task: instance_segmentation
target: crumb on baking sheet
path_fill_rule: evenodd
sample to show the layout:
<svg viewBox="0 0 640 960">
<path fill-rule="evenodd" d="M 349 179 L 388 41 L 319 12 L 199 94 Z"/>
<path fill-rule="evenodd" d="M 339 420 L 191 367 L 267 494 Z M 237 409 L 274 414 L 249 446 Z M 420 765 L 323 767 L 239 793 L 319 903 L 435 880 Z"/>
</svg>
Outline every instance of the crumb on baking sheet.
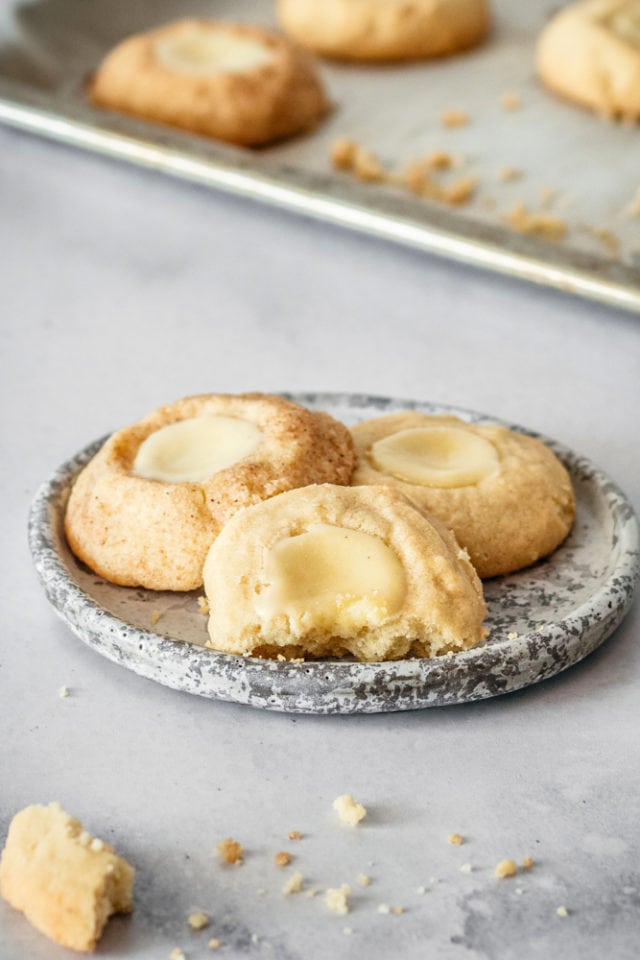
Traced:
<svg viewBox="0 0 640 960">
<path fill-rule="evenodd" d="M 364 873 L 359 873 L 357 876 L 357 881 L 360 886 L 365 887 L 370 885 L 371 879 L 369 875 Z"/>
<path fill-rule="evenodd" d="M 507 111 L 515 111 L 521 107 L 521 100 L 518 95 L 509 91 L 500 94 L 499 101 L 502 108 Z"/>
<path fill-rule="evenodd" d="M 501 879 L 515 876 L 517 872 L 517 865 L 515 861 L 511 859 L 504 859 L 497 864 L 494 871 L 495 876 Z"/>
<path fill-rule="evenodd" d="M 231 865 L 236 864 L 241 864 L 243 861 L 243 849 L 241 845 L 232 838 L 228 838 L 217 844 L 217 850 L 223 862 Z"/>
<path fill-rule="evenodd" d="M 613 232 L 606 228 L 601 226 L 587 226 L 588 232 L 601 243 L 605 251 L 614 257 L 620 256 L 620 242 Z"/>
<path fill-rule="evenodd" d="M 325 904 L 328 910 L 339 915 L 344 915 L 349 912 L 349 908 L 348 897 L 351 892 L 350 885 L 344 884 L 338 888 L 328 888 L 325 894 Z"/>
<path fill-rule="evenodd" d="M 448 128 L 455 128 L 468 125 L 470 121 L 469 115 L 464 111 L 457 109 L 450 109 L 441 114 L 441 125 Z"/>
<path fill-rule="evenodd" d="M 523 175 L 523 171 L 518 168 L 510 166 L 506 166 L 501 168 L 498 174 L 498 179 L 502 182 L 512 182 L 521 179 Z"/>
<path fill-rule="evenodd" d="M 209 602 L 207 597 L 203 595 L 197 597 L 198 612 L 205 616 L 209 615 L 210 611 Z"/>
<path fill-rule="evenodd" d="M 517 202 L 510 212 L 502 217 L 502 221 L 514 231 L 527 235 L 535 235 L 548 240 L 559 240 L 565 236 L 567 227 L 564 219 L 545 212 L 531 212 L 523 202 Z"/>
<path fill-rule="evenodd" d="M 477 187 L 477 182 L 476 178 L 468 177 L 460 177 L 448 185 L 442 188 L 441 198 L 447 203 L 453 205 L 461 205 L 470 201 L 474 195 Z"/>
<path fill-rule="evenodd" d="M 282 892 L 286 895 L 290 895 L 298 893 L 301 891 L 304 879 L 302 874 L 298 871 L 295 871 L 282 888 Z M 309 890 L 306 895 L 310 895 Z"/>
<path fill-rule="evenodd" d="M 335 799 L 332 804 L 333 808 L 338 814 L 341 822 L 351 826 L 356 826 L 366 816 L 367 812 L 366 808 L 360 803 L 355 801 L 353 797 L 349 794 L 343 794 Z"/>
<path fill-rule="evenodd" d="M 288 831 L 288 840 L 298 840 L 302 839 L 303 835 L 300 830 L 293 830 Z"/>
<path fill-rule="evenodd" d="M 351 170 L 353 167 L 355 156 L 358 146 L 356 142 L 346 137 L 340 137 L 333 142 L 330 148 L 330 156 L 331 162 L 335 169 L 342 170 Z"/>
<path fill-rule="evenodd" d="M 458 833 L 453 833 L 448 835 L 447 840 L 449 844 L 457 846 L 461 846 L 464 842 L 464 838 Z"/>
<path fill-rule="evenodd" d="M 290 853 L 285 851 L 281 851 L 276 853 L 274 857 L 274 861 L 275 865 L 282 868 L 288 866 L 291 862 L 292 857 Z"/>
<path fill-rule="evenodd" d="M 194 930 L 199 930 L 203 929 L 209 925 L 210 919 L 206 913 L 201 911 L 195 911 L 188 915 L 188 925 Z"/>
<path fill-rule="evenodd" d="M 522 860 L 522 866 L 525 870 L 529 870 L 533 868 L 534 864 L 534 861 L 529 855 Z"/>
<path fill-rule="evenodd" d="M 429 154 L 424 159 L 424 164 L 428 169 L 441 170 L 446 170 L 452 167 L 454 159 L 451 153 L 441 150 L 436 150 Z"/>
<path fill-rule="evenodd" d="M 387 173 L 375 154 L 359 146 L 357 146 L 352 166 L 353 171 L 357 179 L 363 182 L 380 182 L 386 179 Z"/>
</svg>

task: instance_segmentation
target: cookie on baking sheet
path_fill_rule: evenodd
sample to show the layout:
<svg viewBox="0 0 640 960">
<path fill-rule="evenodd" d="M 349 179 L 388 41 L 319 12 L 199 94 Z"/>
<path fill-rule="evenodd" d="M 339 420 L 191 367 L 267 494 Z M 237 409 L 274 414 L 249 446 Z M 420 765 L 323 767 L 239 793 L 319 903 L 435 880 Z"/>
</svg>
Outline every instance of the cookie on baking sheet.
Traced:
<svg viewBox="0 0 640 960">
<path fill-rule="evenodd" d="M 540 35 L 537 47 L 537 71 L 544 83 L 553 91 L 568 99 L 606 115 L 632 120 L 640 119 L 640 0 L 583 0 L 564 9 L 553 18 Z"/>
<path fill-rule="evenodd" d="M 320 0 L 277 0 L 277 13 L 281 27 L 296 42 L 324 56 L 361 61 L 399 61 L 440 56 L 452 54 L 477 44 L 487 32 L 490 20 L 488 0 Z"/>
<path fill-rule="evenodd" d="M 353 445 L 348 429 L 325 413 L 314 413 L 279 396 L 254 393 L 237 395 L 199 395 L 161 407 L 142 420 L 113 434 L 79 475 L 71 491 L 65 518 L 65 532 L 72 551 L 94 571 L 116 584 L 162 590 L 188 591 L 202 585 L 202 568 L 209 547 L 226 521 L 240 508 L 298 486 L 316 482 L 349 483 L 354 463 Z"/>
<path fill-rule="evenodd" d="M 135 871 L 111 846 L 86 832 L 79 821 L 66 813 L 57 802 L 47 806 L 33 805 L 14 815 L 0 862 L 0 893 L 11 906 L 23 912 L 32 925 L 60 945 L 82 952 L 93 951 L 107 921 L 113 913 L 130 913 L 132 888 Z"/>
<path fill-rule="evenodd" d="M 418 412 L 401 412 L 362 422 L 351 429 L 359 461 L 353 476 L 353 484 L 388 484 L 400 490 L 453 531 L 461 545 L 466 548 L 480 577 L 484 578 L 515 571 L 529 565 L 553 551 L 567 536 L 575 516 L 575 502 L 569 475 L 555 455 L 542 442 L 500 426 L 469 423 L 452 416 L 431 416 Z"/>
<path fill-rule="evenodd" d="M 328 111 L 329 104 L 318 76 L 308 56 L 283 37 L 257 26 L 187 18 L 126 39 L 109 53 L 100 65 L 89 86 L 89 99 L 97 106 L 155 121 L 242 146 L 258 146 L 312 129 Z"/>
<path fill-rule="evenodd" d="M 439 521 L 431 519 L 399 492 L 388 487 L 346 487 L 324 484 L 294 490 L 239 512 L 226 526 L 208 553 L 204 571 L 204 584 L 210 607 L 209 645 L 219 651 L 243 655 L 292 658 L 352 655 L 363 661 L 397 659 L 408 655 L 431 656 L 472 647 L 485 637 L 482 622 L 486 614 L 481 585 L 466 553 Z"/>
</svg>

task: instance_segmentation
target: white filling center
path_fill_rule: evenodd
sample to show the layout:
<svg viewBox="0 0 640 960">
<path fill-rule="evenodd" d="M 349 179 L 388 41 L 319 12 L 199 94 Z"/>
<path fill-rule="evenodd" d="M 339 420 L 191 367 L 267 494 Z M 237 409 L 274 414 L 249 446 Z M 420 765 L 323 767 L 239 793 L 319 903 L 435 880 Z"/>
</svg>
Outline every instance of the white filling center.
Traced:
<svg viewBox="0 0 640 960">
<path fill-rule="evenodd" d="M 162 66 L 176 73 L 191 75 L 200 75 L 216 73 L 239 73 L 248 72 L 262 67 L 273 61 L 273 54 L 266 45 L 253 38 L 241 36 L 234 32 L 220 28 L 210 29 L 191 24 L 175 34 L 158 41 L 155 45 L 155 57 Z"/>
<path fill-rule="evenodd" d="M 263 569 L 266 586 L 256 598 L 256 609 L 261 616 L 271 617 L 283 614 L 297 618 L 305 615 L 306 625 L 332 632 L 350 632 L 367 625 L 377 625 L 401 607 L 406 589 L 404 569 L 394 551 L 378 537 L 362 532 L 317 522 L 304 533 L 281 540 L 266 552 Z"/>
<path fill-rule="evenodd" d="M 456 427 L 443 426 L 409 429 L 393 434 L 374 443 L 369 454 L 372 465 L 381 472 L 411 483 L 440 488 L 450 488 L 475 484 L 484 477 L 496 471 L 499 466 L 497 451 L 492 443 L 476 434 Z"/>
<path fill-rule="evenodd" d="M 182 420 L 162 428 L 148 436 L 139 449 L 134 462 L 133 473 L 139 477 L 171 483 L 190 482 L 202 482 L 217 472 L 229 467 L 253 453 L 263 439 L 263 434 L 255 424 L 243 419 L 218 415 L 209 415 Z"/>
</svg>

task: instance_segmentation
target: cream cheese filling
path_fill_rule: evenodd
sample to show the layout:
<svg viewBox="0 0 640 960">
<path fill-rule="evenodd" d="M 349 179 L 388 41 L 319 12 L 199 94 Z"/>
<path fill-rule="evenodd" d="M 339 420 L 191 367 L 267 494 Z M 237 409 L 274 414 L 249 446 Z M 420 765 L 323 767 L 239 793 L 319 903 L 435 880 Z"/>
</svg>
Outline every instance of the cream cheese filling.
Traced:
<svg viewBox="0 0 640 960">
<path fill-rule="evenodd" d="M 411 483 L 435 488 L 451 488 L 475 484 L 484 477 L 497 471 L 499 464 L 498 454 L 493 444 L 481 436 L 460 428 L 447 426 L 437 426 L 403 430 L 379 440 L 373 444 L 369 453 L 369 458 L 374 467 L 380 472 Z"/>
<path fill-rule="evenodd" d="M 264 585 L 256 597 L 256 609 L 259 615 L 269 619 L 282 614 L 296 619 L 303 618 L 305 627 L 313 627 L 332 633 L 351 633 L 363 627 L 379 625 L 401 607 L 406 593 L 406 584 L 403 566 L 395 553 L 381 538 L 367 533 L 319 522 L 310 526 L 306 532 L 282 539 L 266 550 L 263 562 Z"/>
<path fill-rule="evenodd" d="M 254 452 L 262 440 L 263 433 L 253 422 L 239 418 L 217 415 L 205 415 L 179 421 L 161 428 L 149 435 L 139 447 L 133 466 L 134 475 L 147 479 L 170 483 L 191 482 L 203 482 L 218 471 L 225 469 L 244 459 Z"/>
<path fill-rule="evenodd" d="M 184 25 L 181 30 L 156 42 L 154 52 L 157 62 L 167 69 L 175 73 L 195 76 L 219 73 L 242 73 L 256 70 L 274 61 L 273 54 L 270 48 L 256 39 L 219 27 L 211 29 L 194 24 Z"/>
</svg>

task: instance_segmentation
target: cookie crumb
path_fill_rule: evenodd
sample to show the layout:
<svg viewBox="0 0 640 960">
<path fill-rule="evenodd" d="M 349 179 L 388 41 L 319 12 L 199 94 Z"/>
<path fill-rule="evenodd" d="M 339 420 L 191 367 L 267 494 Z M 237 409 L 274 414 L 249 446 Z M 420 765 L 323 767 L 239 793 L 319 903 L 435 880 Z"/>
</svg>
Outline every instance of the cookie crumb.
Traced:
<svg viewBox="0 0 640 960">
<path fill-rule="evenodd" d="M 391 909 L 389 905 L 385 903 L 380 903 L 377 909 L 379 913 L 384 914 L 390 914 L 391 910 Z"/>
<path fill-rule="evenodd" d="M 525 870 L 530 870 L 534 865 L 534 861 L 529 855 L 522 860 L 522 865 Z"/>
<path fill-rule="evenodd" d="M 208 947 L 213 950 L 219 949 L 221 945 L 221 941 L 217 938 L 211 938 L 208 942 Z"/>
<path fill-rule="evenodd" d="M 464 843 L 464 839 L 460 834 L 456 833 L 448 834 L 447 840 L 449 844 L 453 845 L 460 846 Z"/>
<path fill-rule="evenodd" d="M 514 892 L 515 892 L 515 894 L 519 896 L 523 894 L 523 892 L 522 888 L 516 888 Z"/>
<path fill-rule="evenodd" d="M 503 182 L 512 182 L 521 179 L 523 175 L 523 171 L 517 167 L 506 166 L 501 168 L 498 174 L 498 179 Z"/>
<path fill-rule="evenodd" d="M 441 116 L 441 123 L 444 127 L 451 128 L 466 126 L 470 121 L 469 115 L 464 111 L 455 109 L 451 109 L 444 112 Z"/>
<path fill-rule="evenodd" d="M 309 898 L 313 898 L 317 896 L 318 890 L 315 888 L 309 888 L 306 892 L 306 896 Z"/>
<path fill-rule="evenodd" d="M 291 862 L 291 854 L 285 851 L 282 851 L 275 854 L 274 859 L 275 865 L 282 868 L 288 866 Z"/>
<path fill-rule="evenodd" d="M 332 164 L 335 169 L 347 171 L 353 169 L 353 166 L 358 145 L 352 140 L 345 137 L 340 137 L 333 142 L 330 149 L 330 159 Z"/>
<path fill-rule="evenodd" d="M 370 876 L 364 873 L 359 873 L 357 877 L 358 884 L 363 887 L 369 886 L 371 881 Z"/>
<path fill-rule="evenodd" d="M 288 840 L 298 840 L 302 839 L 303 835 L 299 830 L 290 830 L 288 833 Z"/>
<path fill-rule="evenodd" d="M 515 111 L 521 107 L 521 101 L 519 96 L 512 92 L 505 92 L 500 95 L 499 101 L 502 108 L 507 111 Z"/>
<path fill-rule="evenodd" d="M 194 930 L 200 930 L 205 928 L 209 925 L 210 919 L 208 915 L 200 910 L 192 913 L 188 916 L 188 925 Z"/>
<path fill-rule="evenodd" d="M 464 863 L 460 868 L 460 872 L 467 875 L 472 873 L 473 869 L 472 865 L 469 863 Z"/>
<path fill-rule="evenodd" d="M 451 168 L 453 164 L 453 157 L 448 151 L 438 150 L 427 155 L 424 160 L 424 165 L 429 169 L 446 170 Z"/>
<path fill-rule="evenodd" d="M 355 801 L 352 795 L 345 794 L 338 797 L 334 800 L 332 805 L 334 810 L 338 813 L 341 822 L 354 827 L 366 816 L 367 812 L 366 808 L 360 803 Z"/>
<path fill-rule="evenodd" d="M 176 947 L 171 950 L 169 956 L 169 960 L 186 960 L 185 954 L 181 948 Z"/>
<path fill-rule="evenodd" d="M 505 878 L 515 876 L 517 872 L 517 865 L 515 861 L 511 859 L 504 859 L 496 865 L 494 873 L 497 878 Z"/>
<path fill-rule="evenodd" d="M 353 931 L 351 927 L 344 927 L 343 930 L 343 934 L 346 935 L 350 935 L 354 932 Z"/>
<path fill-rule="evenodd" d="M 507 634 L 507 639 L 511 641 L 516 640 L 519 636 L 518 632 L 512 631 Z"/>
<path fill-rule="evenodd" d="M 65 698 L 69 697 L 70 693 L 69 687 L 65 686 L 61 686 L 58 691 L 58 696 L 61 698 Z"/>
<path fill-rule="evenodd" d="M 568 917 L 569 912 L 565 905 L 561 905 L 557 907 L 556 912 L 557 916 L 564 918 Z"/>
<path fill-rule="evenodd" d="M 375 154 L 357 146 L 352 168 L 357 179 L 363 182 L 379 182 L 384 180 L 386 173 Z"/>
<path fill-rule="evenodd" d="M 560 240 L 565 236 L 567 228 L 566 223 L 562 218 L 543 212 L 530 212 L 524 203 L 518 201 L 509 213 L 502 217 L 502 221 L 514 231 L 527 235 L 536 235 L 548 240 Z"/>
<path fill-rule="evenodd" d="M 161 612 L 157 610 L 153 610 L 150 615 L 150 624 L 153 626 L 157 624 L 161 617 Z"/>
<path fill-rule="evenodd" d="M 198 612 L 204 616 L 209 615 L 210 611 L 209 603 L 208 598 L 204 595 L 202 595 L 197 598 Z"/>
<path fill-rule="evenodd" d="M 331 888 L 326 891 L 325 898 L 325 904 L 328 909 L 333 912 L 340 915 L 344 915 L 349 912 L 348 896 L 351 892 L 350 885 L 344 884 L 339 888 Z"/>
<path fill-rule="evenodd" d="M 243 863 L 243 849 L 241 845 L 232 838 L 228 838 L 218 843 L 217 848 L 218 853 L 224 862 L 231 865 Z"/>
<path fill-rule="evenodd" d="M 301 891 L 304 879 L 302 874 L 298 871 L 295 871 L 282 888 L 283 894 L 288 895 L 296 894 Z M 311 892 L 307 890 L 307 895 L 310 896 Z"/>
<path fill-rule="evenodd" d="M 404 913 L 406 909 L 402 906 L 397 906 L 391 907 L 390 912 L 391 914 L 396 915 L 400 915 Z"/>
<path fill-rule="evenodd" d="M 253 933 L 252 935 L 251 933 L 251 942 L 252 944 L 256 944 L 259 942 L 259 938 L 257 934 Z"/>
<path fill-rule="evenodd" d="M 477 182 L 476 178 L 470 177 L 460 177 L 452 183 L 442 188 L 442 199 L 447 203 L 453 205 L 461 205 L 470 201 L 475 193 L 477 186 Z"/>
<path fill-rule="evenodd" d="M 422 895 L 426 894 L 427 890 L 427 886 L 421 885 L 417 887 L 416 892 L 421 895 Z"/>
<path fill-rule="evenodd" d="M 587 229 L 590 234 L 600 241 L 604 249 L 613 256 L 618 256 L 620 252 L 620 244 L 618 238 L 609 229 L 599 226 L 588 226 Z"/>
</svg>

